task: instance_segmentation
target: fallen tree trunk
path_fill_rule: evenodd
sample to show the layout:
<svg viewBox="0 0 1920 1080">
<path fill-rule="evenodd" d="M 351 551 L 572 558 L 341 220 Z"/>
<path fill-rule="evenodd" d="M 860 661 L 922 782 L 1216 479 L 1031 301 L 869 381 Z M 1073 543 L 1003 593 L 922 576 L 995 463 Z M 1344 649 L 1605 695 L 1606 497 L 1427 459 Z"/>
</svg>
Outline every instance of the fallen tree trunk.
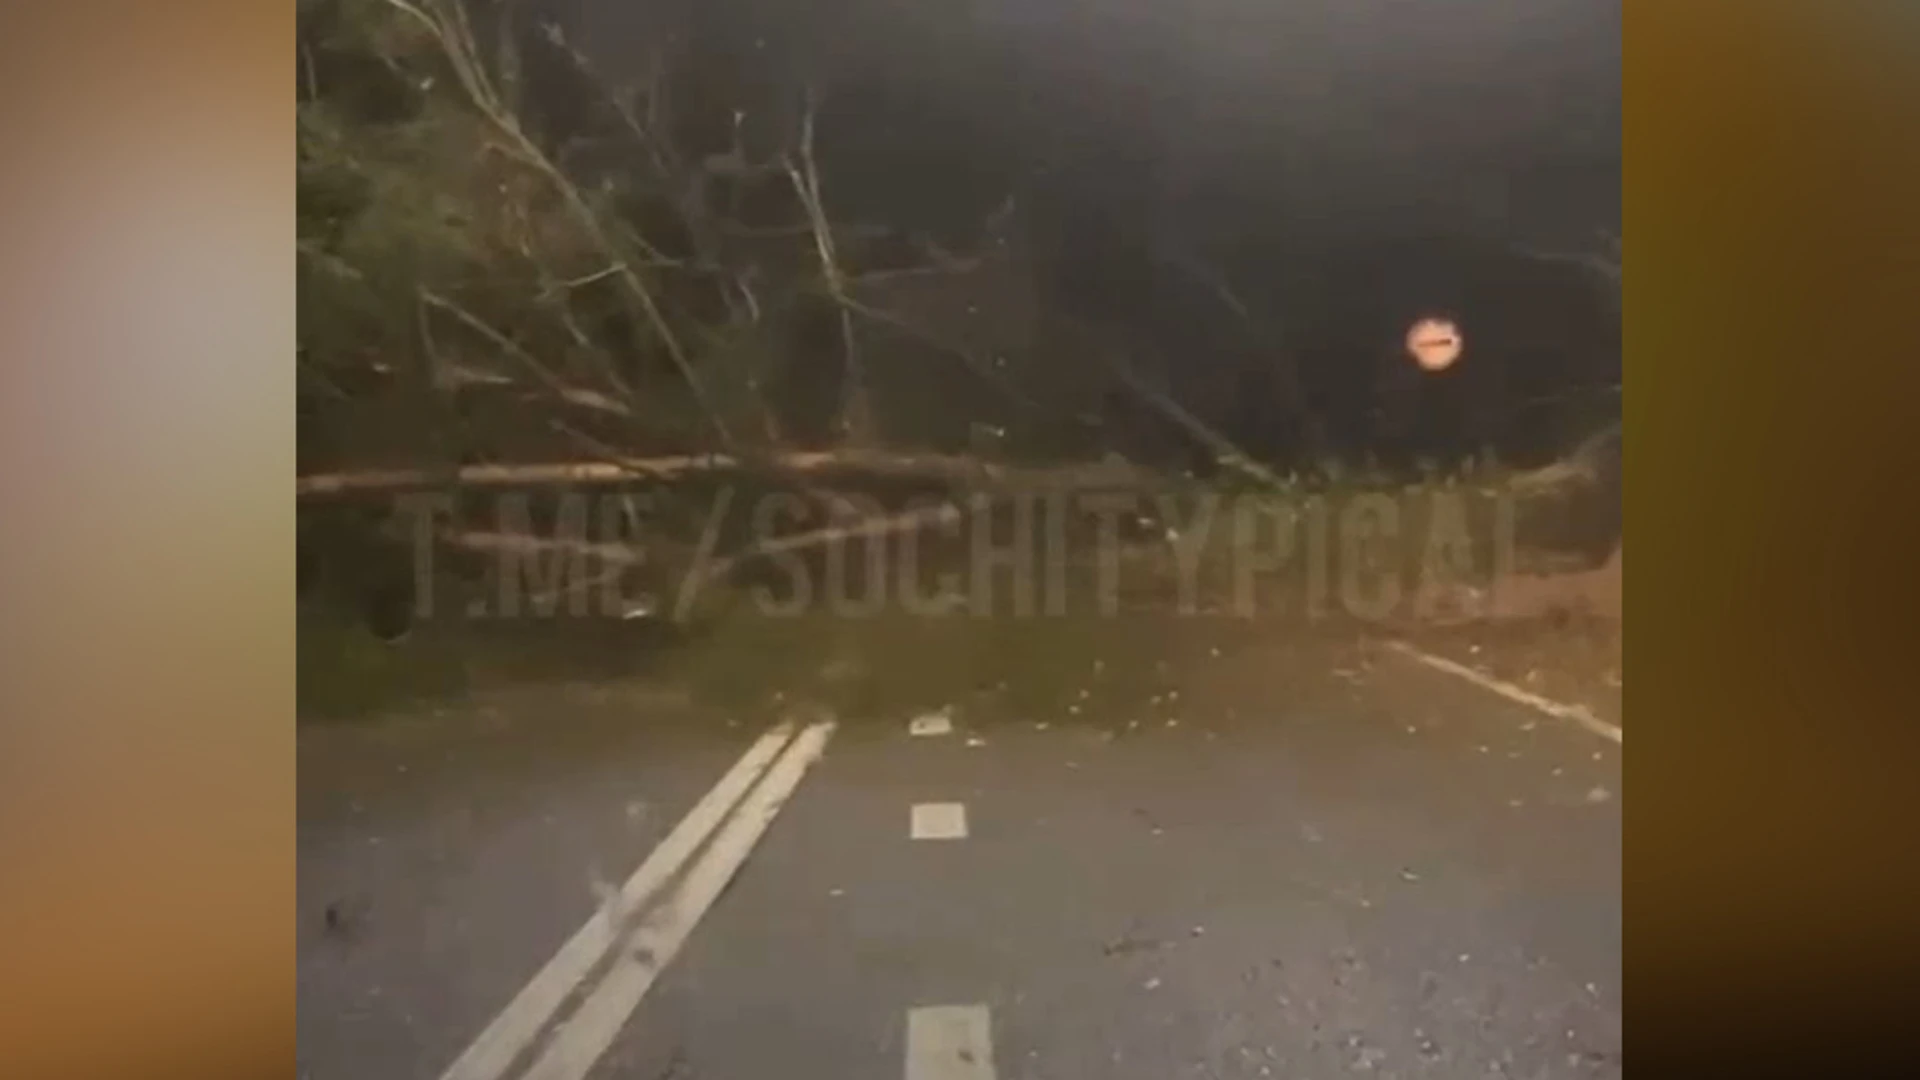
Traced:
<svg viewBox="0 0 1920 1080">
<path fill-rule="evenodd" d="M 637 545 L 595 543 L 569 539 L 553 539 L 515 533 L 481 532 L 449 532 L 439 533 L 439 540 L 450 546 L 476 552 L 532 554 L 560 551 L 593 556 L 610 565 L 636 565 L 646 561 L 643 549 Z"/>
<path fill-rule="evenodd" d="M 615 484 L 646 480 L 671 480 L 693 474 L 755 469 L 804 475 L 844 470 L 897 478 L 924 478 L 966 483 L 1057 485 L 1134 483 L 1149 475 L 1129 466 L 1095 463 L 1046 468 L 1006 467 L 962 456 L 935 454 L 906 454 L 861 450 L 783 452 L 760 460 L 722 454 L 546 463 L 472 465 L 449 471 L 415 469 L 350 471 L 303 476 L 296 480 L 296 494 L 303 498 L 390 491 L 446 485 L 469 487 Z"/>
<path fill-rule="evenodd" d="M 385 491 L 450 483 L 456 486 L 503 486 L 620 483 L 649 479 L 672 479 L 692 473 L 738 470 L 754 467 L 756 461 L 723 454 L 565 462 L 471 465 L 449 472 L 419 469 L 371 470 L 310 475 L 298 478 L 295 491 L 302 497 Z M 845 452 L 789 452 L 766 458 L 766 466 L 777 470 L 802 473 L 842 468 L 886 474 L 913 475 L 978 475 L 991 467 L 967 459 L 934 455 L 889 455 L 853 451 Z"/>
</svg>

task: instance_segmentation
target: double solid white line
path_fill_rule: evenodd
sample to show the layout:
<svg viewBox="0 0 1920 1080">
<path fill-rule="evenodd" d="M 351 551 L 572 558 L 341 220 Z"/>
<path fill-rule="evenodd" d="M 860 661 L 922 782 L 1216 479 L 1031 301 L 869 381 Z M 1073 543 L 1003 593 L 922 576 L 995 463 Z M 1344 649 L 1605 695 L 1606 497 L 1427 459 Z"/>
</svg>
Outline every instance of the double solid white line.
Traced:
<svg viewBox="0 0 1920 1080">
<path fill-rule="evenodd" d="M 527 1080 L 580 1080 L 605 1052 L 658 975 L 676 953 L 824 749 L 835 724 L 827 720 L 810 725 L 795 736 L 792 724 L 781 724 L 762 736 L 649 856 L 608 903 L 595 912 L 441 1076 L 441 1080 L 502 1080 L 553 1020 L 570 994 L 599 969 L 597 983 L 553 1034 L 523 1077 Z M 677 880 L 678 889 L 656 903 L 656 895 Z"/>
</svg>

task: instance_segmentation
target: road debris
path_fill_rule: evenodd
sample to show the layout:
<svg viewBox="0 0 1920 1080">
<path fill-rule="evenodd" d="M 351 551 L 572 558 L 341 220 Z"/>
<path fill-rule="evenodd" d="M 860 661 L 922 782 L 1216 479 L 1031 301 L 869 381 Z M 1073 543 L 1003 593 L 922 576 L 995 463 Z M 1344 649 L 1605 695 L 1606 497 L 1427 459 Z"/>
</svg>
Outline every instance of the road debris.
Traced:
<svg viewBox="0 0 1920 1080">
<path fill-rule="evenodd" d="M 1110 957 L 1123 956 L 1158 950 L 1166 946 L 1166 942 L 1158 939 L 1124 936 L 1102 946 L 1103 955 Z"/>
<path fill-rule="evenodd" d="M 950 704 L 937 710 L 920 714 L 912 718 L 909 723 L 909 733 L 914 736 L 936 736 L 949 734 L 952 730 L 953 708 Z"/>
</svg>

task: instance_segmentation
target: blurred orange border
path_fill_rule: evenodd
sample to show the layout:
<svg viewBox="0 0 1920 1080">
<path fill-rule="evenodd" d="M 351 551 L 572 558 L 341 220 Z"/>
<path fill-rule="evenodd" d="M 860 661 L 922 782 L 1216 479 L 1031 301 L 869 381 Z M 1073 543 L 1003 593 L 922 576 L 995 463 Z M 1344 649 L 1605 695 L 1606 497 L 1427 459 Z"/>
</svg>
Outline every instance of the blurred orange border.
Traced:
<svg viewBox="0 0 1920 1080">
<path fill-rule="evenodd" d="M 1 192 L 8 201 L 0 401 L 0 522 L 0 941 L 0 1075 L 23 1078 L 288 1076 L 294 1053 L 293 498 L 293 3 L 81 3 L 8 6 L 0 41 L 10 86 Z"/>
</svg>

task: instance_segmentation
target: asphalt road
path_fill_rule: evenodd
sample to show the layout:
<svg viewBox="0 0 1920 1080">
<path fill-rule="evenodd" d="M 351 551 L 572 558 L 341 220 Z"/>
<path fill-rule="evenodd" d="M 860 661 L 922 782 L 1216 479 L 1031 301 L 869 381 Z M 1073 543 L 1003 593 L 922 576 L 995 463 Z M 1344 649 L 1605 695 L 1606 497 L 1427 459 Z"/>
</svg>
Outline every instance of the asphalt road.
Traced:
<svg viewBox="0 0 1920 1080">
<path fill-rule="evenodd" d="M 1607 1077 L 1621 1074 L 1621 750 L 1615 743 L 1412 662 L 1271 645 L 1234 656 L 1133 707 L 1040 719 L 963 706 L 946 734 L 912 735 L 906 717 L 838 718 L 816 760 L 791 765 L 792 793 L 727 817 L 710 844 L 745 858 L 689 871 L 671 890 L 714 892 L 617 919 L 613 956 L 565 983 L 566 1000 L 476 1076 L 868 1080 L 1241 1077 Z M 741 758 L 766 727 L 602 685 L 529 690 L 403 725 L 303 731 L 301 753 L 299 1074 L 316 1080 L 439 1079 Z M 915 840 L 914 806 L 962 805 L 965 836 Z M 643 988 L 629 1012 L 611 984 Z"/>
</svg>

